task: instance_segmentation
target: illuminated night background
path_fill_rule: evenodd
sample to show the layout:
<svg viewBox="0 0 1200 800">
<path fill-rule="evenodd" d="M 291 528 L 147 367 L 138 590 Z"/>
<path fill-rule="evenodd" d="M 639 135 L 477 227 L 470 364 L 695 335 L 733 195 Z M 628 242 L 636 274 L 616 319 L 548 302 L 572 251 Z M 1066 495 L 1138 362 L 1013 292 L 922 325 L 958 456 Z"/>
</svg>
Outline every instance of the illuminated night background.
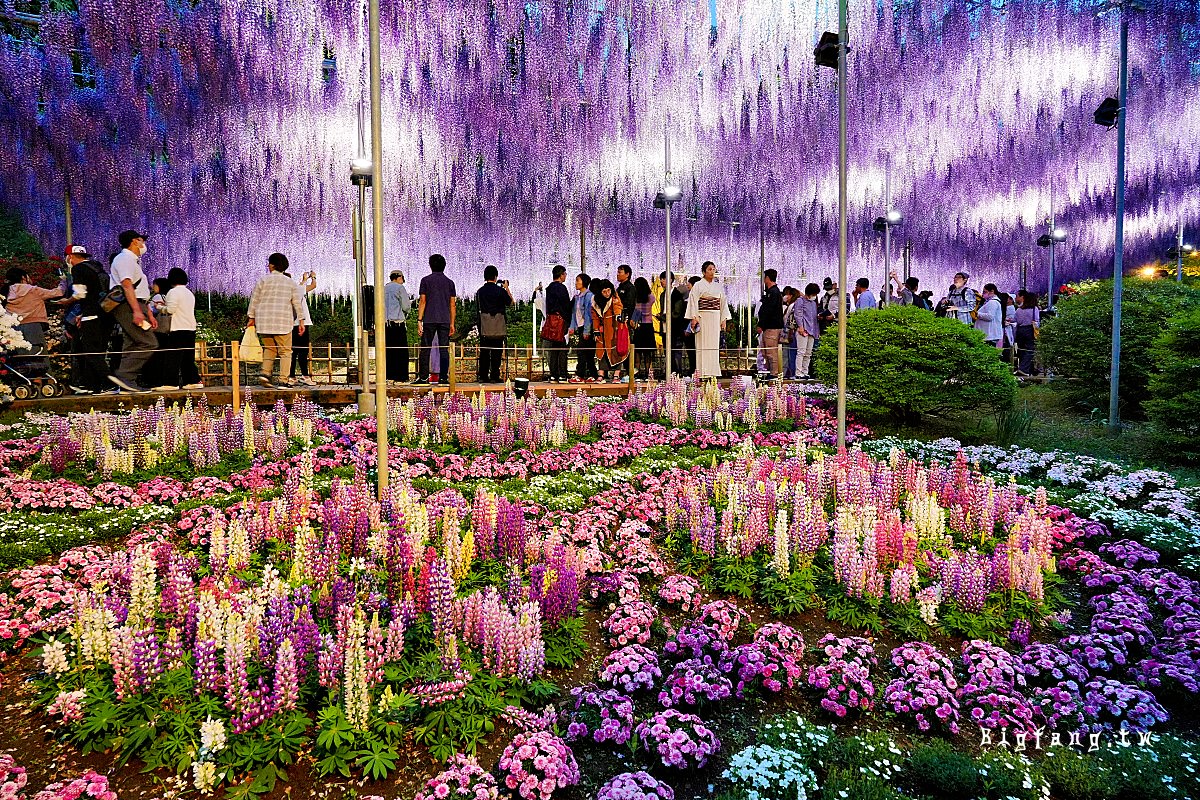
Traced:
<svg viewBox="0 0 1200 800">
<path fill-rule="evenodd" d="M 445 252 L 453 275 L 473 287 L 483 262 L 494 264 L 523 291 L 547 276 L 554 260 L 578 266 L 580 225 L 585 231 L 589 273 L 608 274 L 623 261 L 645 272 L 662 269 L 663 214 L 651 205 L 663 182 L 663 142 L 669 119 L 675 181 L 684 191 L 672 221 L 679 268 L 694 272 L 704 258 L 714 258 L 726 274 L 757 275 L 760 232 L 770 265 L 790 284 L 835 273 L 837 238 L 837 74 L 814 66 L 812 50 L 822 31 L 836 29 L 837 5 L 829 0 L 529 0 L 383 0 L 386 266 L 421 274 L 429 251 Z M 358 147 L 358 110 L 366 84 L 364 3 L 334 0 L 0 0 L 0 204 L 15 210 L 49 250 L 62 251 L 64 184 L 73 197 L 75 239 L 107 257 L 120 230 L 133 226 L 151 235 L 148 272 L 184 265 L 197 289 L 248 289 L 275 249 L 322 276 L 326 288 L 348 288 L 352 282 L 350 161 Z M 884 212 L 885 174 L 905 223 L 895 231 L 893 261 L 911 240 L 914 273 L 936 290 L 965 265 L 977 284 L 996 278 L 1014 288 L 1020 262 L 1032 259 L 1030 287 L 1045 288 L 1046 251 L 1033 246 L 1055 195 L 1057 223 L 1069 233 L 1058 260 L 1064 280 L 1112 272 L 1116 135 L 1091 120 L 1102 99 L 1117 92 L 1118 13 L 1080 2 L 852 1 L 850 73 L 850 274 L 882 278 L 882 240 L 870 222 Z M 1134 16 L 1131 22 L 1126 263 L 1131 269 L 1165 255 L 1182 215 L 1189 241 L 1200 239 L 1200 1 L 1168 0 Z"/>
</svg>

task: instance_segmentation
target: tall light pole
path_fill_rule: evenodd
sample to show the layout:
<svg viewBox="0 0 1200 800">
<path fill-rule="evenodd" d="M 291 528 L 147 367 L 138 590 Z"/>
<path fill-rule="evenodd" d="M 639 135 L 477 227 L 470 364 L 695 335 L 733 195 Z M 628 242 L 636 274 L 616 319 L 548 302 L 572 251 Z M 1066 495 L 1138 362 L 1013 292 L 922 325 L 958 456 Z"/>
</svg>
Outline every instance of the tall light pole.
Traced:
<svg viewBox="0 0 1200 800">
<path fill-rule="evenodd" d="M 1047 309 L 1052 311 L 1054 307 L 1054 299 L 1056 284 L 1056 246 L 1066 242 L 1067 232 L 1055 224 L 1054 187 L 1051 183 L 1050 194 L 1050 210 L 1046 220 L 1046 232 L 1039 237 L 1036 242 L 1038 246 L 1049 249 L 1049 260 L 1047 298 Z"/>
<path fill-rule="evenodd" d="M 664 377 L 669 380 L 672 373 L 672 317 L 670 304 L 673 282 L 673 273 L 671 259 L 671 217 L 673 205 L 682 197 L 681 189 L 675 183 L 672 176 L 670 138 L 669 134 L 670 120 L 669 114 L 664 132 L 664 186 L 654 199 L 654 207 L 665 211 L 665 281 L 663 290 L 661 310 L 664 314 Z"/>
<path fill-rule="evenodd" d="M 371 118 L 371 155 L 374 171 L 372 186 L 373 225 L 374 307 L 376 353 L 375 410 L 377 430 L 377 483 L 380 500 L 385 496 L 389 484 L 388 411 L 386 373 L 387 352 L 380 335 L 386 324 L 384 284 L 384 247 L 382 142 L 380 27 L 380 0 L 369 0 L 368 16 L 369 40 Z"/>
<path fill-rule="evenodd" d="M 1176 279 L 1181 284 L 1183 276 L 1183 258 L 1185 254 L 1191 254 L 1195 251 L 1195 247 L 1190 244 L 1185 244 L 1184 239 L 1184 227 L 1182 215 L 1181 214 L 1178 224 L 1176 245 L 1169 249 L 1167 254 L 1168 258 L 1172 258 L 1176 259 Z"/>
<path fill-rule="evenodd" d="M 847 322 L 847 240 L 848 236 L 847 215 L 847 90 L 846 80 L 848 41 L 848 0 L 838 0 L 839 30 L 837 34 L 824 32 L 814 54 L 817 66 L 836 67 L 838 75 L 838 111 L 839 133 L 838 169 L 839 221 L 839 279 L 837 419 L 837 447 L 840 452 L 845 449 L 846 442 Z"/>
<path fill-rule="evenodd" d="M 886 304 L 891 302 L 891 284 L 890 251 L 891 229 L 901 224 L 903 217 L 899 211 L 891 207 L 890 194 L 890 164 L 885 175 L 885 216 L 877 217 L 873 224 L 874 231 L 884 233 L 884 259 L 883 288 Z"/>
</svg>

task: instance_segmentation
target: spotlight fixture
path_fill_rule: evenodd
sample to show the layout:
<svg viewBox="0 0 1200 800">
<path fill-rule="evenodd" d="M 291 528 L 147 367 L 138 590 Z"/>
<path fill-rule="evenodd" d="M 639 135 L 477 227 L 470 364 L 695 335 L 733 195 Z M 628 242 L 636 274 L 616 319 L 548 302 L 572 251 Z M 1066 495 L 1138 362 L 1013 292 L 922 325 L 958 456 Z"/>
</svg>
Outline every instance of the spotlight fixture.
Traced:
<svg viewBox="0 0 1200 800">
<path fill-rule="evenodd" d="M 360 156 L 353 159 L 350 163 L 351 183 L 356 186 L 366 186 L 368 187 L 372 185 L 373 165 L 371 161 L 367 158 Z"/>
<path fill-rule="evenodd" d="M 887 220 L 881 216 L 875 219 L 872 226 L 874 231 L 880 233 L 885 232 L 888 226 Z"/>
<path fill-rule="evenodd" d="M 1181 255 L 1188 256 L 1194 254 L 1195 250 L 1195 246 L 1191 244 L 1184 244 L 1181 249 L 1176 246 L 1172 246 L 1167 252 L 1167 259 L 1178 259 Z"/>
<path fill-rule="evenodd" d="M 888 225 L 895 226 L 901 223 L 903 219 L 901 212 L 897 210 L 890 210 L 886 216 L 886 221 Z"/>
<path fill-rule="evenodd" d="M 1100 105 L 1094 113 L 1094 118 L 1095 124 L 1111 129 L 1116 126 L 1120 108 L 1118 100 L 1113 97 L 1107 97 Z"/>
<path fill-rule="evenodd" d="M 839 35 L 833 32 L 826 31 L 822 35 L 817 46 L 814 50 L 815 63 L 819 67 L 826 67 L 837 70 L 838 66 L 838 55 L 840 46 Z"/>
</svg>

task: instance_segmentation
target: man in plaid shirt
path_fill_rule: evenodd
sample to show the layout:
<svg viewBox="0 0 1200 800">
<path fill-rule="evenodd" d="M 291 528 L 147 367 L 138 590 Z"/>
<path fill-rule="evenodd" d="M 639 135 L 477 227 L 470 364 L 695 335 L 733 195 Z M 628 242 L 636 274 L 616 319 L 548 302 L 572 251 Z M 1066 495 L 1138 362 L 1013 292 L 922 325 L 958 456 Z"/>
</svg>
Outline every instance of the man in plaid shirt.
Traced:
<svg viewBox="0 0 1200 800">
<path fill-rule="evenodd" d="M 260 279 L 253 291 L 248 308 L 249 324 L 255 327 L 262 344 L 263 355 L 260 382 L 263 386 L 283 388 L 294 386 L 290 376 L 293 327 L 298 325 L 298 331 L 302 336 L 305 330 L 304 298 L 300 286 L 285 273 L 289 265 L 287 257 L 280 253 L 273 253 L 268 259 L 269 274 Z M 278 354 L 280 373 L 278 382 L 272 383 L 273 362 Z"/>
</svg>

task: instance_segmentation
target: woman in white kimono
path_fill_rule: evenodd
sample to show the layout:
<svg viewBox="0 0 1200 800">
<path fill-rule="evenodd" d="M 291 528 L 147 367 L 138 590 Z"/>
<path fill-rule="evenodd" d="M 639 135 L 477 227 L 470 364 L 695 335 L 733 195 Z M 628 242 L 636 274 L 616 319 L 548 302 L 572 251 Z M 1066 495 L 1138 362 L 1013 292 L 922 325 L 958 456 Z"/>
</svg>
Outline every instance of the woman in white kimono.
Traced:
<svg viewBox="0 0 1200 800">
<path fill-rule="evenodd" d="M 723 287 L 715 279 L 715 263 L 708 261 L 702 265 L 702 279 L 694 285 L 688 297 L 687 316 L 697 329 L 695 338 L 698 364 L 694 375 L 700 378 L 721 376 L 720 353 L 722 335 L 731 316 Z"/>
</svg>

